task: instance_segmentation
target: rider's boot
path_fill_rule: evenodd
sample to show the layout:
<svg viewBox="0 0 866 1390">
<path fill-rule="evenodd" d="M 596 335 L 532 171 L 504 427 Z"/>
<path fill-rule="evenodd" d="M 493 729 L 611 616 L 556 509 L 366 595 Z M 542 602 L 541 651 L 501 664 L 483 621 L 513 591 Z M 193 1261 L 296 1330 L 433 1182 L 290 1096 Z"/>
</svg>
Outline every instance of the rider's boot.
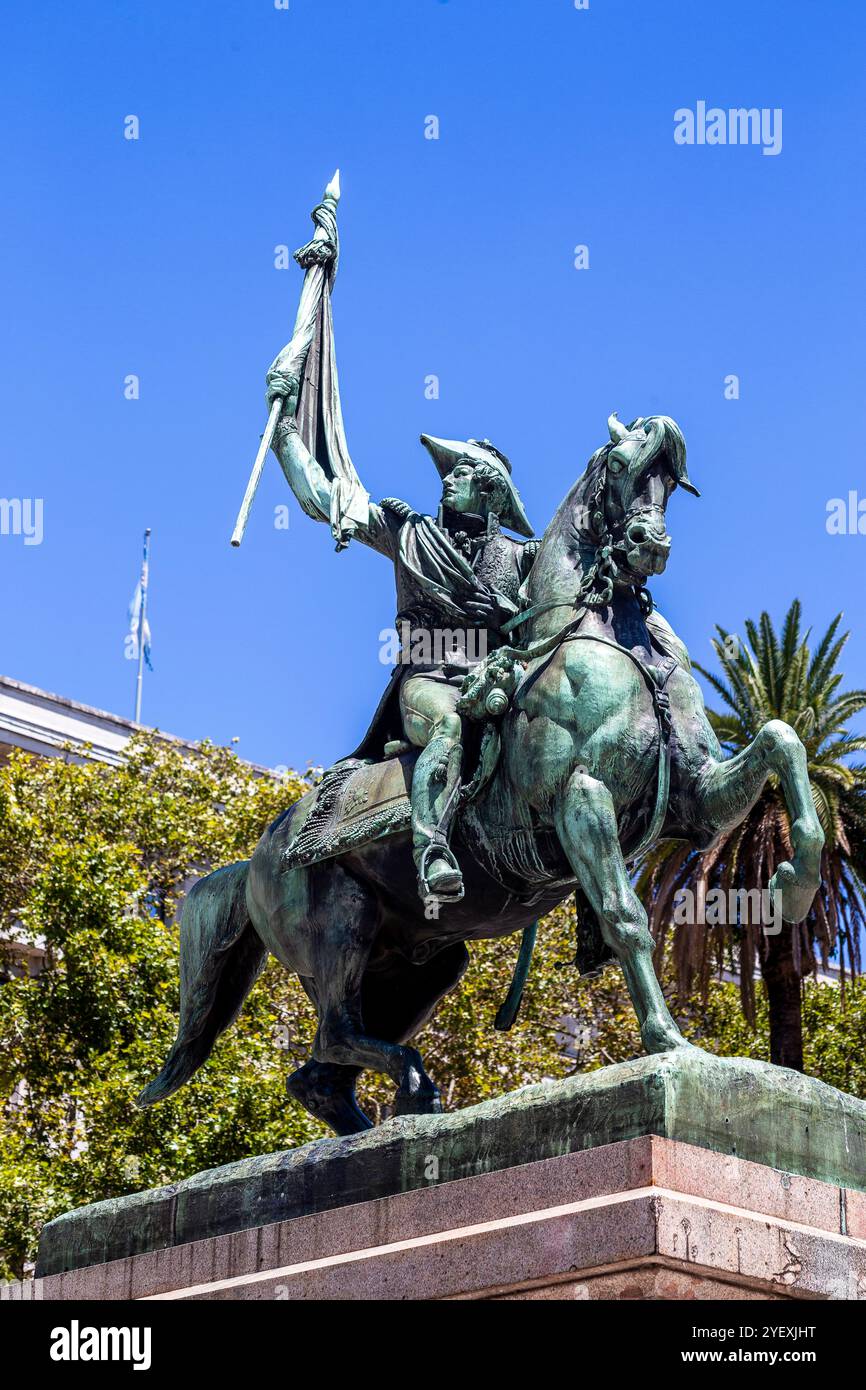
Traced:
<svg viewBox="0 0 866 1390">
<path fill-rule="evenodd" d="M 411 795 L 412 807 L 413 855 L 418 873 L 419 892 L 423 901 L 455 902 L 462 898 L 464 890 L 462 874 L 449 845 L 449 833 L 457 807 L 461 773 L 462 745 L 443 735 L 435 735 L 420 754 L 413 773 Z"/>
</svg>

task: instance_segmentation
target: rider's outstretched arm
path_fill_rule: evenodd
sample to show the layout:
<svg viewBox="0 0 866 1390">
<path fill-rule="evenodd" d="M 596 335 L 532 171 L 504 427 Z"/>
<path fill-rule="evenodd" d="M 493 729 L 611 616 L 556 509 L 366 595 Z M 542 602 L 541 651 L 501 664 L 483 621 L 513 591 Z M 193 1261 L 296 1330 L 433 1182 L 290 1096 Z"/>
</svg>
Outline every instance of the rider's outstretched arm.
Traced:
<svg viewBox="0 0 866 1390">
<path fill-rule="evenodd" d="M 275 433 L 272 447 L 290 486 L 304 512 L 315 520 L 330 524 L 332 517 L 332 489 L 334 484 L 302 440 L 295 418 L 298 398 L 298 384 L 296 378 L 285 375 L 275 366 L 267 374 L 268 398 L 269 407 L 275 397 L 283 397 L 284 404 Z M 366 518 L 356 524 L 353 530 L 354 537 L 393 559 L 396 543 L 396 528 L 393 516 L 368 499 Z"/>
<path fill-rule="evenodd" d="M 272 447 L 290 486 L 304 511 L 316 520 L 328 522 L 330 518 L 331 498 L 331 482 L 301 438 L 296 421 L 298 381 L 272 368 L 267 375 L 267 397 L 269 409 L 275 397 L 282 397 L 284 404 L 274 435 Z"/>
</svg>

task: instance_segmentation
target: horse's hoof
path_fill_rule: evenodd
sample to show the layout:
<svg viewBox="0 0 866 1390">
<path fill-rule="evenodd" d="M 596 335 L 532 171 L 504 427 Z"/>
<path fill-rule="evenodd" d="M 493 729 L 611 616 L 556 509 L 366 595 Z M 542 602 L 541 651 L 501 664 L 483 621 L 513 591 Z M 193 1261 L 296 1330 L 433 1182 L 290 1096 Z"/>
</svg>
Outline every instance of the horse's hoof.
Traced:
<svg viewBox="0 0 866 1390">
<path fill-rule="evenodd" d="M 399 1115 L 415 1114 L 420 1115 L 442 1113 L 442 1107 L 441 1098 L 438 1091 L 434 1094 L 409 1094 L 398 1091 L 395 1096 L 394 1114 Z"/>
<path fill-rule="evenodd" d="M 820 883 L 806 883 L 798 876 L 793 864 L 789 862 L 784 862 L 778 866 L 768 885 L 774 919 L 777 905 L 781 905 L 781 917 L 788 923 L 798 923 L 804 920 L 811 908 Z"/>
</svg>

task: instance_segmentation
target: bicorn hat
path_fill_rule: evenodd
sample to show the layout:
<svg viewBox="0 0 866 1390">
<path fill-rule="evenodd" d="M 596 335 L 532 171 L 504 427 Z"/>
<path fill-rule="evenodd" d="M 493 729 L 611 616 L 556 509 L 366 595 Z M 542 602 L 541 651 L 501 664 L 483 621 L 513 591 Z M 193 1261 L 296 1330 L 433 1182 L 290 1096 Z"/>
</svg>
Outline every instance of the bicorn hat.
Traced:
<svg viewBox="0 0 866 1390">
<path fill-rule="evenodd" d="M 420 440 L 430 454 L 442 479 L 449 475 L 458 462 L 463 461 L 473 464 L 484 464 L 492 467 L 506 485 L 507 499 L 504 511 L 499 516 L 500 523 L 519 534 L 529 538 L 535 536 L 512 478 L 511 462 L 488 440 L 474 440 L 462 441 L 441 439 L 422 433 Z"/>
</svg>

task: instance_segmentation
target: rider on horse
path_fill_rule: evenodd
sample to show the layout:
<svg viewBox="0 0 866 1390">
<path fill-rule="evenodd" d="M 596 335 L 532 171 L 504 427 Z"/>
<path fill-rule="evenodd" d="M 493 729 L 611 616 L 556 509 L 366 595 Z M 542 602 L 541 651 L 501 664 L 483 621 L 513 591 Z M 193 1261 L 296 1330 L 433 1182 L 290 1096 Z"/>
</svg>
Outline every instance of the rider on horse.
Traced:
<svg viewBox="0 0 866 1390">
<path fill-rule="evenodd" d="M 339 544 L 353 537 L 391 559 L 395 567 L 400 652 L 390 683 L 356 756 L 380 757 L 395 735 L 422 750 L 413 771 L 411 791 L 413 848 L 422 899 L 435 902 L 457 901 L 463 894 L 462 874 L 448 842 L 460 786 L 463 748 L 462 719 L 456 708 L 465 676 L 488 652 L 504 643 L 500 627 L 517 612 L 518 593 L 538 549 L 536 540 L 518 541 L 502 532 L 503 525 L 530 539 L 534 534 L 512 479 L 510 461 L 487 440 L 452 441 L 421 435 L 444 483 L 437 518 L 421 515 L 396 498 L 373 504 L 358 483 L 349 491 L 329 477 L 306 445 L 297 424 L 298 375 L 283 371 L 279 357 L 267 374 L 268 403 L 281 396 L 284 403 L 273 446 L 290 486 L 307 514 L 332 525 Z"/>
</svg>

